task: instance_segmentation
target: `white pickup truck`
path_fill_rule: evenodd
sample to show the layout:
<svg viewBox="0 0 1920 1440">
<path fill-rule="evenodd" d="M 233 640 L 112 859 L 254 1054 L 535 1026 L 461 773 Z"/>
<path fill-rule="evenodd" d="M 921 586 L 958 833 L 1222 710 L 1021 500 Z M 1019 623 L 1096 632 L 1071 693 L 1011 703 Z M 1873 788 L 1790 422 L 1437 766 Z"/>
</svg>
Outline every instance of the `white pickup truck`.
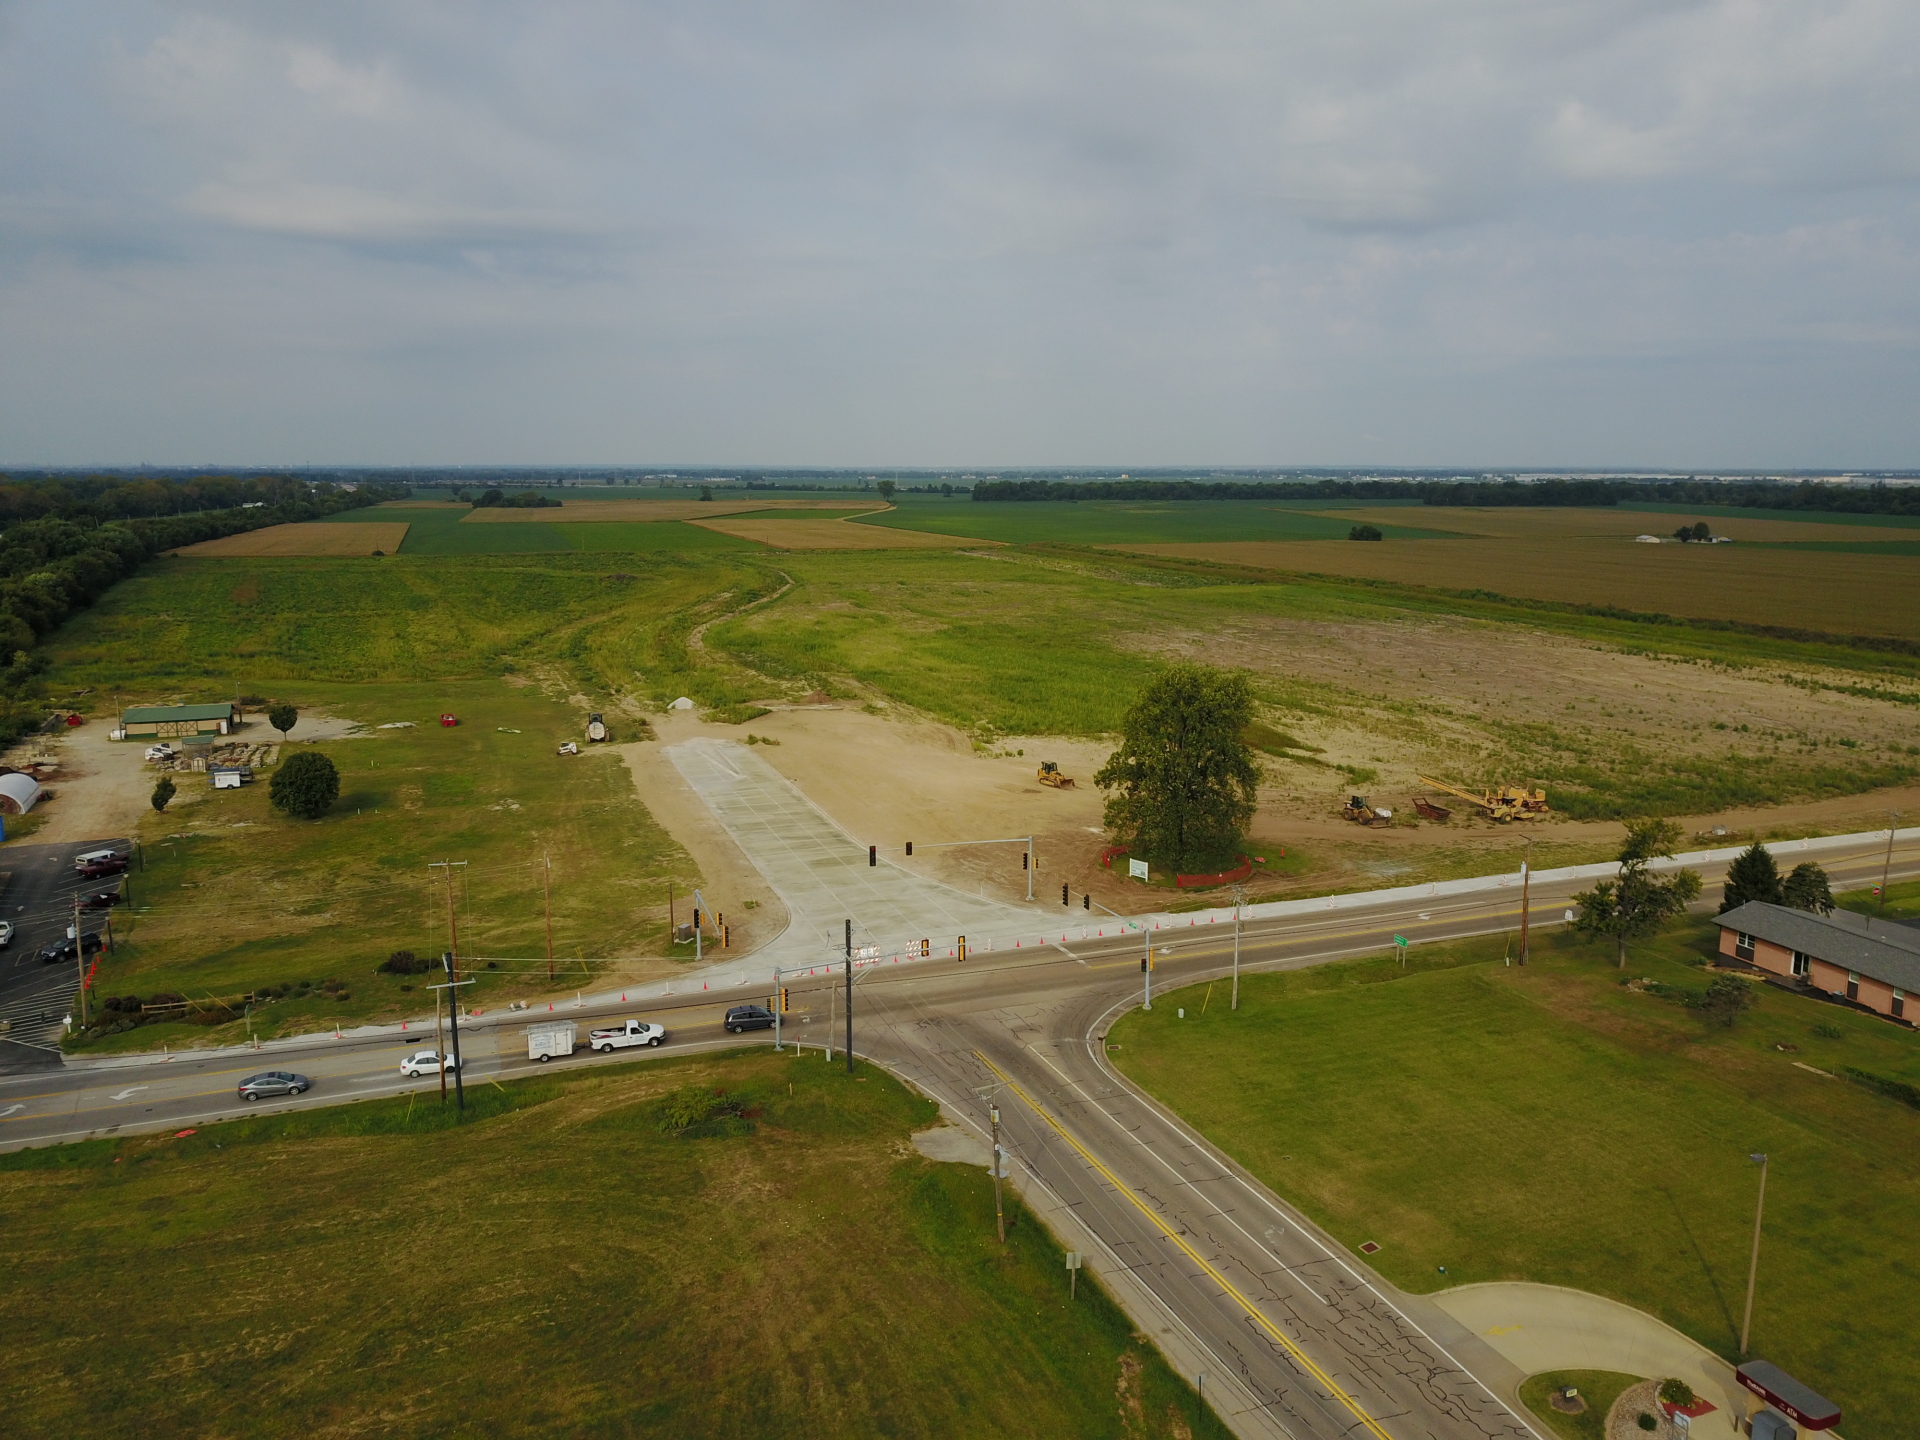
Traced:
<svg viewBox="0 0 1920 1440">
<path fill-rule="evenodd" d="M 661 1044 L 667 1036 L 666 1028 L 657 1024 L 630 1019 L 618 1027 L 596 1028 L 589 1031 L 587 1043 L 590 1048 L 604 1054 L 616 1049 L 640 1046 L 655 1047 Z"/>
</svg>

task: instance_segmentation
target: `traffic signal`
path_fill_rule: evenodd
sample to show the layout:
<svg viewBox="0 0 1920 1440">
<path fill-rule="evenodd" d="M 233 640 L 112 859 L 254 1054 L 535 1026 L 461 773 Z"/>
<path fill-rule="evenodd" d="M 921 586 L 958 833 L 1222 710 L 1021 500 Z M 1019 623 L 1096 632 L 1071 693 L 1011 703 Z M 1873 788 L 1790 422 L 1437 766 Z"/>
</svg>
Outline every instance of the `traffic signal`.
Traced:
<svg viewBox="0 0 1920 1440">
<path fill-rule="evenodd" d="M 871 868 L 877 866 L 877 846 L 869 845 L 869 864 Z"/>
<path fill-rule="evenodd" d="M 905 855 L 910 858 L 913 856 L 913 842 L 909 841 L 905 845 Z"/>
<path fill-rule="evenodd" d="M 1153 953 L 1149 948 L 1143 956 L 1141 963 L 1141 969 L 1143 973 L 1148 972 L 1154 969 L 1153 958 Z"/>
<path fill-rule="evenodd" d="M 1091 897 L 1089 893 L 1083 895 L 1083 909 L 1090 911 L 1091 907 Z"/>
<path fill-rule="evenodd" d="M 1069 884 L 1063 882 L 1062 889 L 1062 906 L 1070 906 Z"/>
<path fill-rule="evenodd" d="M 693 926 L 698 931 L 701 927 L 701 912 L 697 906 L 693 911 Z"/>
<path fill-rule="evenodd" d="M 923 958 L 930 957 L 930 938 L 923 938 L 921 945 L 921 954 Z"/>
<path fill-rule="evenodd" d="M 1021 854 L 1023 871 L 1028 869 L 1030 856 L 1028 852 L 1022 850 Z"/>
<path fill-rule="evenodd" d="M 779 1011 L 784 1014 L 790 1012 L 790 992 L 788 988 L 783 986 L 779 992 Z"/>
<path fill-rule="evenodd" d="M 963 963 L 967 957 L 967 941 L 964 935 L 958 936 L 957 951 L 957 960 Z"/>
<path fill-rule="evenodd" d="M 722 924 L 720 928 L 721 930 L 722 948 L 730 948 L 730 927 Z"/>
</svg>

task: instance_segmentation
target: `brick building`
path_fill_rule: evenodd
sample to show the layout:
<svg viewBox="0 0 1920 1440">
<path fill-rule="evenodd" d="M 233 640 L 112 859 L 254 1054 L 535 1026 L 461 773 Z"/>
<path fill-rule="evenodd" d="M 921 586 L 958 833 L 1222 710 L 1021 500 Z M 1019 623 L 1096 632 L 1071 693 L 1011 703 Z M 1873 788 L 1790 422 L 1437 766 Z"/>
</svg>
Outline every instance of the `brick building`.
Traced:
<svg viewBox="0 0 1920 1440">
<path fill-rule="evenodd" d="M 1911 1025 L 1920 1017 L 1914 998 L 1920 989 L 1920 927 L 1842 910 L 1825 915 L 1755 900 L 1720 915 L 1720 954 L 1752 965 L 1797 988 L 1819 991 Z"/>
</svg>

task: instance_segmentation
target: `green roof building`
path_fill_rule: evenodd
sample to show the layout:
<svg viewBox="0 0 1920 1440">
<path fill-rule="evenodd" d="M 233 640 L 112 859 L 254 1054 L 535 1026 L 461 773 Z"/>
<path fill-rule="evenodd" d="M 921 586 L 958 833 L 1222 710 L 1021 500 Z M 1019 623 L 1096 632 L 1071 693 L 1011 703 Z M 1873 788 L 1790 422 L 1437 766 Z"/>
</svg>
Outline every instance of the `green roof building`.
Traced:
<svg viewBox="0 0 1920 1440">
<path fill-rule="evenodd" d="M 131 707 L 123 712 L 123 733 L 126 738 L 173 738 L 202 735 L 225 735 L 231 733 L 235 720 L 234 706 L 230 703 L 196 705 Z"/>
</svg>

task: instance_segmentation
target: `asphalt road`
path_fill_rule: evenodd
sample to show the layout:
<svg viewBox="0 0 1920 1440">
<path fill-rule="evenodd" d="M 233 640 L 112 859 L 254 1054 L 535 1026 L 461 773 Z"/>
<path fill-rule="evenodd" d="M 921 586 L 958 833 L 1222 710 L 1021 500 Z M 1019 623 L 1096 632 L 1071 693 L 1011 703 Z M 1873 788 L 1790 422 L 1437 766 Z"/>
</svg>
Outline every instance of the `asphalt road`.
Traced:
<svg viewBox="0 0 1920 1440">
<path fill-rule="evenodd" d="M 988 1097 L 998 1102 L 1015 1182 L 1189 1376 L 1204 1370 L 1208 1397 L 1242 1436 L 1519 1438 L 1535 1433 L 1493 1393 L 1504 1378 L 1471 1336 L 1442 1334 L 1433 1308 L 1399 1293 L 1119 1076 L 1106 1062 L 1106 1026 L 1141 997 L 1138 936 L 867 970 L 855 983 L 856 1052 L 911 1080 L 984 1135 Z M 0 1078 L 0 1149 L 130 1131 L 194 1126 L 256 1110 L 303 1108 L 413 1090 L 438 1096 L 439 1080 L 401 1078 L 400 1056 L 435 1043 L 431 1023 L 375 1038 L 318 1038 L 260 1053 L 166 1060 L 146 1058 Z M 1242 968 L 1293 968 L 1379 950 L 1397 933 L 1418 944 L 1517 928 L 1520 896 L 1511 890 L 1247 925 L 1241 941 Z M 641 1013 L 668 1026 L 669 1042 L 646 1057 L 771 1041 L 769 1033 L 727 1037 L 719 1023 L 727 1005 L 766 997 L 744 988 L 648 1005 Z M 1154 983 L 1161 991 L 1226 974 L 1233 944 L 1228 925 L 1158 931 Z M 468 1084 L 543 1069 L 525 1058 L 523 1027 L 546 1015 L 501 1012 L 462 1025 Z M 840 1042 L 837 983 L 818 978 L 791 986 L 796 1007 L 784 1031 L 811 1055 Z M 264 1068 L 306 1073 L 314 1088 L 300 1099 L 246 1104 L 234 1094 L 239 1080 Z M 1839 889 L 1878 880 L 1883 849 L 1864 839 L 1858 850 L 1822 856 Z M 1533 923 L 1559 923 L 1572 884 L 1534 889 Z M 1894 853 L 1895 876 L 1920 874 L 1920 848 L 1905 845 Z M 570 1009 L 556 1012 L 583 1023 L 636 1008 Z M 559 1065 L 625 1063 L 621 1053 L 578 1056 Z M 1716 906 L 1718 874 L 1706 869 L 1707 909 Z"/>
<path fill-rule="evenodd" d="M 128 852 L 130 841 L 113 838 L 51 845 L 14 844 L 0 852 L 0 918 L 13 921 L 16 933 L 0 955 L 0 1017 L 10 1028 L 0 1039 L 0 1073 L 57 1069 L 61 1065 L 57 1039 L 79 976 L 73 964 L 45 964 L 37 956 L 42 946 L 62 940 L 72 922 L 73 898 L 122 887 L 119 879 L 80 880 L 73 864 L 75 854 L 111 847 Z M 82 911 L 83 930 L 106 930 L 109 912 L 97 909 Z"/>
</svg>

